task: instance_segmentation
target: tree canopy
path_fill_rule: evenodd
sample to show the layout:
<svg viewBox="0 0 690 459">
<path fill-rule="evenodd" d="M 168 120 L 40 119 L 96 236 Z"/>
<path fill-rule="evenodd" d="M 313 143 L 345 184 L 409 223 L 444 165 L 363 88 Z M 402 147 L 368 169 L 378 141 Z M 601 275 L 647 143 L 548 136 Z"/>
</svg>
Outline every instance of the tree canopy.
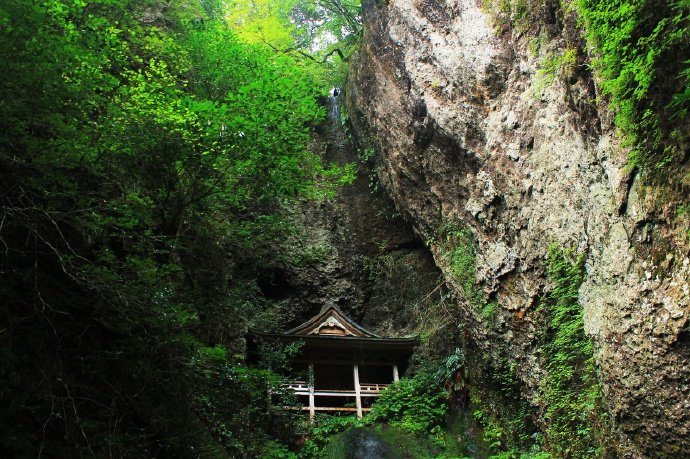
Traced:
<svg viewBox="0 0 690 459">
<path fill-rule="evenodd" d="M 240 37 L 250 43 L 264 44 L 277 52 L 289 55 L 302 62 L 306 69 L 327 86 L 342 85 L 347 68 L 344 64 L 349 58 L 361 34 L 361 6 L 359 0 L 230 0 L 225 18 Z"/>
<path fill-rule="evenodd" d="M 263 257 L 271 256 L 272 242 L 291 230 L 280 214 L 286 201 L 323 198 L 353 178 L 351 168 L 326 165 L 307 148 L 311 129 L 323 120 L 324 110 L 316 101 L 325 84 L 302 60 L 243 38 L 262 21 L 283 21 L 273 43 L 294 45 L 293 31 L 283 28 L 289 18 L 278 15 L 257 19 L 254 27 L 234 29 L 220 2 L 105 0 L 6 0 L 0 7 L 0 51 L 4 69 L 0 76 L 0 347 L 3 359 L 0 448 L 6 457 L 39 456 L 196 457 L 202 451 L 240 457 L 256 455 L 268 431 L 281 433 L 280 417 L 266 412 L 266 387 L 277 382 L 271 374 L 238 366 L 246 323 L 264 307 L 251 273 Z"/>
</svg>

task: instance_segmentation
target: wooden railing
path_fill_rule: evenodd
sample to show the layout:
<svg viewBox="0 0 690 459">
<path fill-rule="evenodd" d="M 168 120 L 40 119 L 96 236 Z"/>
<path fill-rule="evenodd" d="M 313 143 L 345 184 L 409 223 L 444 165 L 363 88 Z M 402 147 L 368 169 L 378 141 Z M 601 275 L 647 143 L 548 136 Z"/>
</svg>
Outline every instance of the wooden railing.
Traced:
<svg viewBox="0 0 690 459">
<path fill-rule="evenodd" d="M 304 391 L 309 391 L 309 387 L 307 383 L 304 381 L 293 381 L 291 382 L 283 385 L 282 387 L 285 389 L 289 389 L 297 392 Z"/>
<path fill-rule="evenodd" d="M 389 384 L 383 384 L 376 383 L 372 384 L 360 384 L 360 389 L 363 395 L 364 395 L 365 391 L 367 393 L 373 393 L 380 394 L 380 392 L 384 390 L 388 385 Z"/>
<path fill-rule="evenodd" d="M 363 384 L 360 384 L 360 396 L 377 397 L 389 384 L 376 383 L 367 383 Z M 314 396 L 356 396 L 356 391 L 353 389 L 340 390 L 342 389 L 330 389 L 314 388 L 313 393 Z M 283 389 L 288 389 L 293 391 L 299 395 L 310 395 L 310 389 L 308 383 L 304 381 L 294 381 L 283 385 Z"/>
<path fill-rule="evenodd" d="M 322 407 L 316 406 L 312 409 L 316 412 L 346 412 L 350 413 L 359 411 L 356 407 Z M 309 411 L 311 410 L 309 406 L 287 406 L 283 408 L 288 410 L 301 411 Z M 367 407 L 363 407 L 360 411 L 366 412 L 370 412 L 371 408 Z"/>
<path fill-rule="evenodd" d="M 306 381 L 296 380 L 283 385 L 283 389 L 293 391 L 296 395 L 308 397 L 308 405 L 301 407 L 290 407 L 290 409 L 309 411 L 310 419 L 313 419 L 316 412 L 356 412 L 358 417 L 362 417 L 363 413 L 371 410 L 371 408 L 363 406 L 362 398 L 367 397 L 379 397 L 381 393 L 389 384 L 379 383 L 359 383 L 355 365 L 354 388 L 345 390 L 339 389 L 328 389 L 311 387 Z M 351 397 L 355 399 L 356 407 L 347 406 L 317 406 L 317 397 Z"/>
</svg>

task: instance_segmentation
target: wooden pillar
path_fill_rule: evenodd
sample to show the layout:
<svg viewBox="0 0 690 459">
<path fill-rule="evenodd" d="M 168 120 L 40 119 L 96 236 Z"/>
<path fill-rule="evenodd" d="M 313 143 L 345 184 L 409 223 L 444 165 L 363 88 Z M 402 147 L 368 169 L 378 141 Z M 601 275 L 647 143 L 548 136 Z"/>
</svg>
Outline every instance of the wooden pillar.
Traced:
<svg viewBox="0 0 690 459">
<path fill-rule="evenodd" d="M 393 380 L 394 382 L 398 382 L 399 380 L 399 373 L 397 364 L 393 364 Z"/>
<path fill-rule="evenodd" d="M 309 413 L 310 421 L 314 421 L 315 411 L 315 403 L 314 390 L 315 380 L 314 365 L 310 360 L 309 365 L 308 374 L 309 396 Z"/>
<path fill-rule="evenodd" d="M 353 372 L 354 376 L 354 385 L 356 398 L 357 416 L 361 419 L 363 415 L 362 408 L 361 394 L 361 390 L 359 378 L 359 374 L 358 365 L 354 363 L 354 368 Z"/>
</svg>

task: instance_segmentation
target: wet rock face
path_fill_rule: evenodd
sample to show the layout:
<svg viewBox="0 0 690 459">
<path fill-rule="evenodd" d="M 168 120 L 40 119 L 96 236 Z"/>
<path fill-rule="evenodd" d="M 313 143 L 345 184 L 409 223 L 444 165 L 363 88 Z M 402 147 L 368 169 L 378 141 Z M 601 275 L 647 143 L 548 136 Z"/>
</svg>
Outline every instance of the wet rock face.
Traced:
<svg viewBox="0 0 690 459">
<path fill-rule="evenodd" d="M 587 331 L 594 340 L 608 407 L 620 434 L 620 454 L 629 457 L 680 457 L 690 449 L 690 393 L 689 328 L 690 307 L 687 220 L 674 215 L 679 197 L 665 184 L 645 185 L 625 168 L 626 154 L 621 151 L 605 112 L 599 115 L 593 107 L 593 83 L 580 75 L 545 86 L 536 77 L 537 61 L 528 51 L 527 38 L 497 34 L 491 20 L 475 0 L 390 0 L 386 2 L 364 2 L 365 32 L 361 50 L 352 63 L 347 91 L 349 112 L 360 136 L 368 135 L 380 150 L 380 181 L 405 220 L 428 242 L 449 284 L 455 283 L 439 241 L 439 228 L 448 223 L 470 228 L 477 240 L 477 280 L 487 296 L 501 305 L 491 326 L 466 304 L 465 311 L 470 334 L 480 347 L 503 346 L 518 359 L 521 376 L 535 398 L 539 379 L 544 374 L 536 334 L 539 324 L 534 309 L 540 296 L 551 287 L 544 271 L 548 245 L 575 247 L 587 253 L 587 277 L 579 292 Z"/>
</svg>

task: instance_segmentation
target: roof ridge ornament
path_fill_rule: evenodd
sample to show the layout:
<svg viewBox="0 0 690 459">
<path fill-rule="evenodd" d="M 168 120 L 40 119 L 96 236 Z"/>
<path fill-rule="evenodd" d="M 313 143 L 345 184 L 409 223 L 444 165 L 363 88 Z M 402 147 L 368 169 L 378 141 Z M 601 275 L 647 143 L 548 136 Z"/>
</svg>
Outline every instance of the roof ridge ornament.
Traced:
<svg viewBox="0 0 690 459">
<path fill-rule="evenodd" d="M 379 338 L 379 336 L 369 331 L 349 318 L 336 304 L 331 304 L 323 307 L 318 314 L 302 324 L 285 332 L 286 335 L 319 335 L 349 337 L 362 337 Z"/>
<path fill-rule="evenodd" d="M 337 335 L 341 336 L 348 335 L 355 335 L 348 330 L 346 326 L 341 323 L 338 319 L 331 315 L 323 322 L 317 327 L 312 330 L 309 334 L 328 335 Z"/>
</svg>

